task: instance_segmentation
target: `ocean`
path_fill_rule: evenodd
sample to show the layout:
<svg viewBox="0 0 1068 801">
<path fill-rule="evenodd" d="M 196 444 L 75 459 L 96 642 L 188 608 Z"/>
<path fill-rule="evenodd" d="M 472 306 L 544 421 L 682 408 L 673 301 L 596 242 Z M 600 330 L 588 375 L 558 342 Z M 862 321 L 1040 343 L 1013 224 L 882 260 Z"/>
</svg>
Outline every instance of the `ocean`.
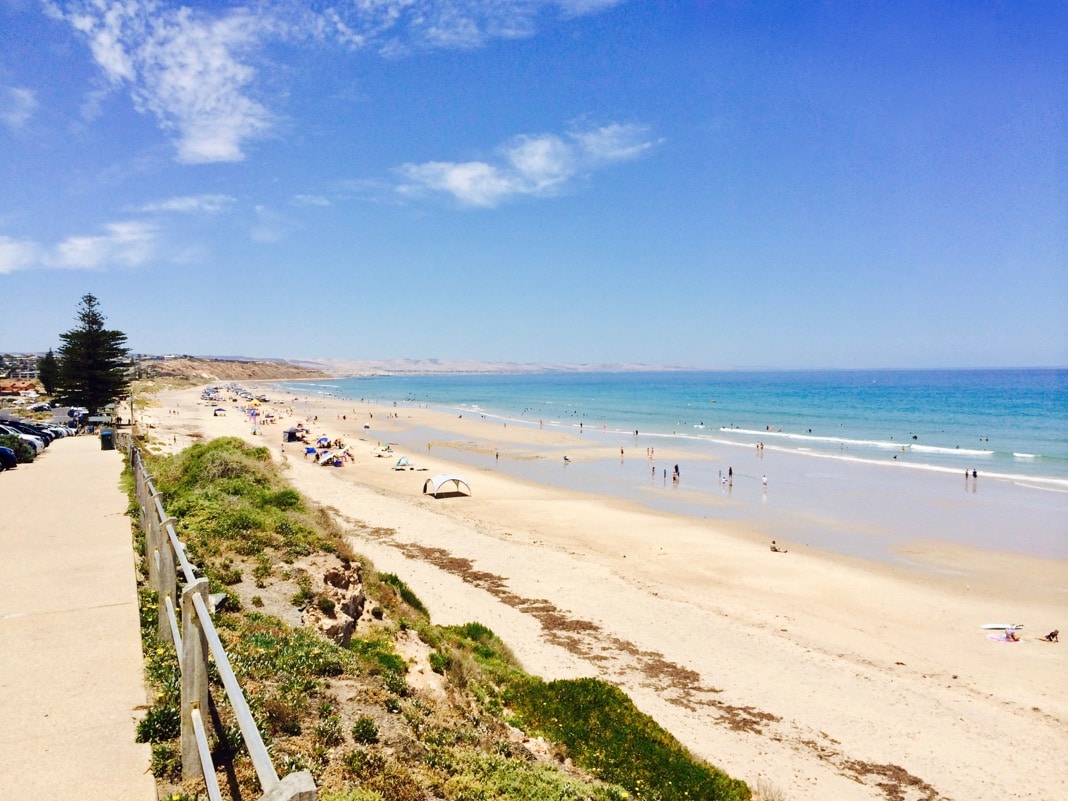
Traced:
<svg viewBox="0 0 1068 801">
<path fill-rule="evenodd" d="M 639 433 L 641 439 L 692 449 L 708 445 L 757 445 L 804 454 L 939 471 L 977 471 L 989 477 L 1042 483 L 1068 490 L 1068 369 L 1024 369 L 1020 370 L 922 370 L 710 372 L 562 372 L 529 374 L 381 376 L 287 385 L 295 392 L 435 407 L 513 421 L 616 435 Z"/>
<path fill-rule="evenodd" d="M 536 459 L 497 459 L 485 449 L 454 447 L 447 458 L 476 470 L 495 470 L 545 485 L 617 498 L 664 512 L 740 524 L 744 530 L 794 544 L 865 559 L 904 563 L 913 542 L 941 541 L 1044 558 L 1068 559 L 1068 369 L 924 370 L 724 372 L 567 372 L 523 374 L 383 376 L 279 384 L 294 395 L 336 397 L 379 404 L 428 407 L 500 425 L 541 427 L 578 433 L 601 457 L 569 465 L 565 448 L 544 447 Z M 430 441 L 456 440 L 448 431 L 412 430 L 389 435 L 397 448 L 418 458 Z M 678 465 L 681 481 L 668 479 Z"/>
</svg>

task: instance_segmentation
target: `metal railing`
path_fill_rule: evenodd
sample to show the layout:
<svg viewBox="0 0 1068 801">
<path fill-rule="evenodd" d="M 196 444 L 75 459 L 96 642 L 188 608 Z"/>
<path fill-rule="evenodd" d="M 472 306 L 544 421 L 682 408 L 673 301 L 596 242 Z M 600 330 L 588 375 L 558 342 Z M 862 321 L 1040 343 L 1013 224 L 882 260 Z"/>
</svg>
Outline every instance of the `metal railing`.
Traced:
<svg viewBox="0 0 1068 801">
<path fill-rule="evenodd" d="M 316 787 L 309 771 L 301 771 L 279 778 L 213 622 L 207 579 L 196 575 L 196 568 L 188 560 L 174 527 L 175 520 L 167 515 L 132 435 L 116 434 L 116 445 L 126 453 L 134 476 L 139 510 L 139 524 L 145 535 L 145 553 L 149 586 L 159 594 L 158 636 L 163 641 L 173 643 L 179 658 L 181 673 L 181 749 L 183 778 L 205 781 L 210 801 L 222 801 L 211 756 L 206 717 L 209 701 L 208 656 L 213 658 L 258 778 L 263 794 L 260 801 L 316 801 Z M 183 581 L 180 588 L 178 577 L 179 568 Z"/>
</svg>

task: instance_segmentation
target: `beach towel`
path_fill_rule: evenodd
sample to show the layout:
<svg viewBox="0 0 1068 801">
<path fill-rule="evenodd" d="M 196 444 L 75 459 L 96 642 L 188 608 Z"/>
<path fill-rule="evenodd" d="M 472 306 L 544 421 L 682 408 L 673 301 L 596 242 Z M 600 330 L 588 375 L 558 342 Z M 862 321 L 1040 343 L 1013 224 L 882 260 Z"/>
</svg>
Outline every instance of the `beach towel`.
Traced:
<svg viewBox="0 0 1068 801">
<path fill-rule="evenodd" d="M 988 634 L 987 637 L 992 640 L 1000 642 L 1011 643 L 1017 643 L 1021 640 L 1015 640 L 1011 639 L 1005 634 Z"/>
</svg>

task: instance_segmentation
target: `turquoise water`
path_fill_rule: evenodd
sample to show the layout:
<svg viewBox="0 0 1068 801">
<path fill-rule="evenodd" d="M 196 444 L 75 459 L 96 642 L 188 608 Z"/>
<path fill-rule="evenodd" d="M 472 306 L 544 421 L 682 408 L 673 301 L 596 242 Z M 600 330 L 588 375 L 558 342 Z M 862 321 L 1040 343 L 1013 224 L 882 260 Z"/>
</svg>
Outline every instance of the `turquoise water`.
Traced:
<svg viewBox="0 0 1068 801">
<path fill-rule="evenodd" d="M 340 379 L 328 382 L 289 384 L 293 392 L 437 407 L 512 421 L 614 434 L 640 434 L 638 444 L 699 448 L 725 444 L 763 445 L 767 449 L 939 471 L 975 470 L 984 476 L 1040 483 L 1068 489 L 1068 369 L 1030 369 L 1020 370 L 576 373 L 397 376 Z"/>
</svg>

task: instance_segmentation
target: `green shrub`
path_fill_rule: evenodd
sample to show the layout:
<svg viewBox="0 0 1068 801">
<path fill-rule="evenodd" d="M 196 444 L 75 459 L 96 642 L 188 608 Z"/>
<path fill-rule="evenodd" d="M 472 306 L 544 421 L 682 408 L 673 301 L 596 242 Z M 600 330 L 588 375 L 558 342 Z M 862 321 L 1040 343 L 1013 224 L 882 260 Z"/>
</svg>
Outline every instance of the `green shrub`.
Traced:
<svg viewBox="0 0 1068 801">
<path fill-rule="evenodd" d="M 361 716 L 352 727 L 352 735 L 355 742 L 371 744 L 378 742 L 378 728 L 373 719 L 367 716 Z"/>
<path fill-rule="evenodd" d="M 335 714 L 331 714 L 321 719 L 315 730 L 315 738 L 325 747 L 332 747 L 338 745 L 343 742 L 343 737 L 340 717 Z"/>
<path fill-rule="evenodd" d="M 752 796 L 746 784 L 695 758 L 672 736 L 647 715 L 638 711 L 622 690 L 597 679 L 560 680 L 546 683 L 534 677 L 512 683 L 505 693 L 523 726 L 531 728 L 564 745 L 578 765 L 603 780 L 620 785 L 637 794 L 654 787 L 663 801 L 699 798 L 711 801 L 745 801 Z"/>
<path fill-rule="evenodd" d="M 440 674 L 444 674 L 451 665 L 451 659 L 448 655 L 438 651 L 432 651 L 429 656 L 429 663 L 433 671 Z"/>
<path fill-rule="evenodd" d="M 299 493 L 295 490 L 291 488 L 285 488 L 280 490 L 265 492 L 262 497 L 262 505 L 281 509 L 299 509 L 303 508 L 303 502 Z"/>
<path fill-rule="evenodd" d="M 155 743 L 151 746 L 151 761 L 150 765 L 152 773 L 158 780 L 177 781 L 181 775 L 181 754 L 176 744 L 169 742 Z"/>
<path fill-rule="evenodd" d="M 409 587 L 398 577 L 394 574 L 390 573 L 378 574 L 381 582 L 396 589 L 402 600 L 412 608 L 424 616 L 429 617 L 429 612 L 421 601 Z"/>
<path fill-rule="evenodd" d="M 138 724 L 136 735 L 136 741 L 140 743 L 159 743 L 179 737 L 181 724 L 178 705 L 166 704 L 152 707 Z"/>
<path fill-rule="evenodd" d="M 625 801 L 629 796 L 621 787 L 596 784 L 574 778 L 548 765 L 533 763 L 521 759 L 467 750 L 460 753 L 459 758 L 450 771 L 451 775 L 445 783 L 443 796 L 450 801 L 473 798 L 506 801 Z M 644 793 L 640 798 L 650 798 Z"/>
<path fill-rule="evenodd" d="M 33 446 L 18 437 L 14 435 L 0 434 L 0 446 L 9 448 L 15 452 L 17 462 L 21 464 L 33 462 L 36 456 L 36 451 Z"/>
<path fill-rule="evenodd" d="M 312 581 L 310 575 L 305 572 L 300 572 L 296 578 L 296 582 L 299 590 L 292 596 L 291 601 L 293 605 L 302 608 L 308 605 L 315 596 L 312 587 Z"/>
<path fill-rule="evenodd" d="M 335 617 L 336 609 L 336 604 L 334 600 L 326 596 L 318 595 L 315 602 L 316 606 L 322 613 L 331 618 Z"/>
</svg>

